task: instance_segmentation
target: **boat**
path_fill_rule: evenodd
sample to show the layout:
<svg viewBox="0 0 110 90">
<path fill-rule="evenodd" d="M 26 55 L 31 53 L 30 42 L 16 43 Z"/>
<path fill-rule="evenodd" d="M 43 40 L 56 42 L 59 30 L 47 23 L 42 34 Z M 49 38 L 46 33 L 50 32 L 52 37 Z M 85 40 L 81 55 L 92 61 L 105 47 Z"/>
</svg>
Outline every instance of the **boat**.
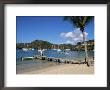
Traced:
<svg viewBox="0 0 110 90">
<path fill-rule="evenodd" d="M 52 50 L 56 51 L 57 49 L 56 50 L 55 45 L 52 45 Z"/>
<path fill-rule="evenodd" d="M 58 49 L 54 49 L 52 50 L 56 50 Z"/>
<path fill-rule="evenodd" d="M 31 60 L 35 58 L 33 57 L 22 57 L 22 61 L 25 60 Z"/>
<path fill-rule="evenodd" d="M 60 50 L 62 49 L 57 49 L 58 52 L 62 51 Z"/>
<path fill-rule="evenodd" d="M 59 44 L 58 47 L 57 52 L 59 52 L 63 50 L 59 49 Z"/>
<path fill-rule="evenodd" d="M 70 51 L 70 49 L 65 49 L 66 51 Z"/>
<path fill-rule="evenodd" d="M 22 48 L 23 51 L 28 51 L 28 48 Z"/>
<path fill-rule="evenodd" d="M 30 49 L 33 50 L 34 50 L 34 48 Z"/>
</svg>

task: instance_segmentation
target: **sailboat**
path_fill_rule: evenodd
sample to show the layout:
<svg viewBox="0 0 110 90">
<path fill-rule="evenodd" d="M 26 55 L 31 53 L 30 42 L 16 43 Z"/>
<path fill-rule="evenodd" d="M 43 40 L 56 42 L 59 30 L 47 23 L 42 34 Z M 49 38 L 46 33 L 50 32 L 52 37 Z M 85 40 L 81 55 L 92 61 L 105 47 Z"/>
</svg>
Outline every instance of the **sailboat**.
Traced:
<svg viewBox="0 0 110 90">
<path fill-rule="evenodd" d="M 34 50 L 34 48 L 30 49 L 33 50 Z"/>
<path fill-rule="evenodd" d="M 29 50 L 28 45 L 27 43 L 27 46 L 24 42 L 24 45 L 26 45 L 26 48 L 22 48 L 23 51 L 28 51 Z"/>
<path fill-rule="evenodd" d="M 52 50 L 56 50 L 58 49 L 55 49 L 55 45 L 52 45 Z"/>
<path fill-rule="evenodd" d="M 28 49 L 26 48 L 22 48 L 23 51 L 28 51 Z"/>
<path fill-rule="evenodd" d="M 57 49 L 58 52 L 62 51 L 60 50 L 62 49 Z"/>
<path fill-rule="evenodd" d="M 58 49 L 54 49 L 52 50 L 56 50 Z"/>
<path fill-rule="evenodd" d="M 60 49 L 59 48 L 59 44 L 58 47 L 57 52 L 60 52 L 62 50 Z"/>
<path fill-rule="evenodd" d="M 70 51 L 70 49 L 65 49 L 66 51 Z"/>
</svg>

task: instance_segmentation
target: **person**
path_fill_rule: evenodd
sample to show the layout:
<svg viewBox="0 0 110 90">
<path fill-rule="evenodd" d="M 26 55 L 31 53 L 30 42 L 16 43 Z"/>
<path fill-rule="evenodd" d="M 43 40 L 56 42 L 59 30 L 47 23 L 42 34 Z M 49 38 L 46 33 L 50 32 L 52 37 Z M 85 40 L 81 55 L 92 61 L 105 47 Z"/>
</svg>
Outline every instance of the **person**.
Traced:
<svg viewBox="0 0 110 90">
<path fill-rule="evenodd" d="M 58 63 L 61 63 L 60 59 L 58 59 Z"/>
</svg>

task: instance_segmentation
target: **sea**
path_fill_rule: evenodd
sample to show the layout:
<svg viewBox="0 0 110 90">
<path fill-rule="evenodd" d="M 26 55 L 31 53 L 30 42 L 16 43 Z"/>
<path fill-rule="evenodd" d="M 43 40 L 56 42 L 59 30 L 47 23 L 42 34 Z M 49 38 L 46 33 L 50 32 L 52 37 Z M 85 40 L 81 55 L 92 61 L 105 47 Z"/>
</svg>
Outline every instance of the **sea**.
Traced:
<svg viewBox="0 0 110 90">
<path fill-rule="evenodd" d="M 21 49 L 16 49 L 16 73 L 19 74 L 21 73 L 30 71 L 44 68 L 56 65 L 58 65 L 58 64 L 54 62 L 50 62 L 43 60 L 23 60 L 22 62 L 21 57 L 31 57 L 35 55 L 40 55 L 40 51 L 39 53 L 37 49 L 24 51 Z M 43 55 L 49 57 L 62 58 L 70 60 L 84 60 L 85 56 L 85 52 L 83 51 L 71 51 L 67 50 L 69 51 L 61 50 L 63 51 L 51 50 L 45 50 L 43 53 Z M 94 51 L 88 51 L 88 57 L 94 57 Z"/>
</svg>

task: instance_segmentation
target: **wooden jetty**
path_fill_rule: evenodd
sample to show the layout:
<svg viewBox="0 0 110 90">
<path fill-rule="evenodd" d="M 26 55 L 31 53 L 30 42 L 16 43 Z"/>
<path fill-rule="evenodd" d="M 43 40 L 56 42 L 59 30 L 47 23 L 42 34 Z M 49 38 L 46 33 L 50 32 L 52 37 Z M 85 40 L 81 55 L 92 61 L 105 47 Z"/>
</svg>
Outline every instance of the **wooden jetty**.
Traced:
<svg viewBox="0 0 110 90">
<path fill-rule="evenodd" d="M 87 64 L 86 60 L 72 60 L 60 58 L 50 57 L 38 55 L 34 55 L 33 57 L 24 57 L 23 56 L 22 61 L 25 60 L 45 60 L 59 63 L 72 64 Z M 92 66 L 93 65 L 93 61 L 94 60 L 90 59 L 91 61 Z"/>
<path fill-rule="evenodd" d="M 36 55 L 38 56 L 28 57 L 21 57 L 22 61 L 25 60 L 31 60 L 35 59 L 46 60 L 48 58 L 46 56 L 42 56 Z"/>
</svg>

